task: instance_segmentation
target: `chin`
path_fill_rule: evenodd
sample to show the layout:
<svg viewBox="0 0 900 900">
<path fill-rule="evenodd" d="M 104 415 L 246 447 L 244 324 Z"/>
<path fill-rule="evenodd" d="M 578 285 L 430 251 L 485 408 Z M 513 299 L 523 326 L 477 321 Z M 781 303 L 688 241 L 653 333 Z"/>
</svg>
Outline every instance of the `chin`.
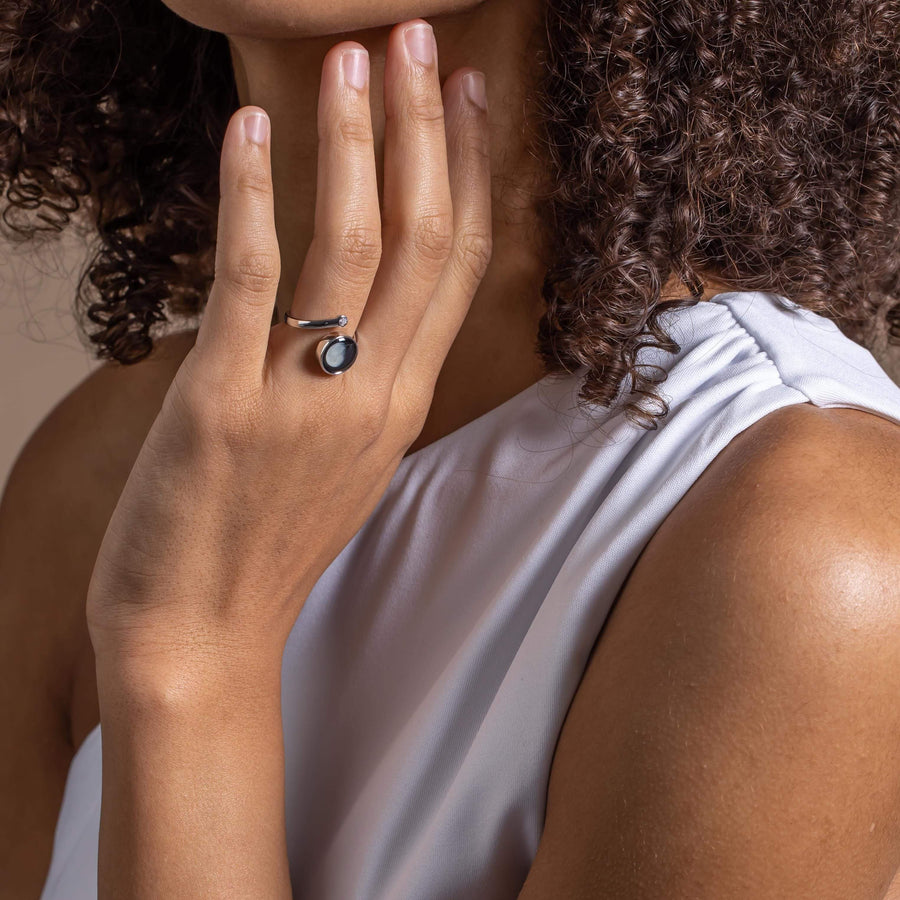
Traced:
<svg viewBox="0 0 900 900">
<path fill-rule="evenodd" d="M 468 11 L 490 0 L 162 0 L 176 15 L 200 27 L 228 35 L 272 39 L 286 39 L 337 34 L 392 25 L 415 18 L 426 18 Z"/>
</svg>

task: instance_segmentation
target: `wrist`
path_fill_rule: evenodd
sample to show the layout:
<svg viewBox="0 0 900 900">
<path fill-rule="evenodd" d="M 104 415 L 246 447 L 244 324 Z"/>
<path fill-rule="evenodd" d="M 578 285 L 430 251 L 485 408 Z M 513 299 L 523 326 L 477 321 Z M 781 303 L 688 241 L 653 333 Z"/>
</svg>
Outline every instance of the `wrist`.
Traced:
<svg viewBox="0 0 900 900">
<path fill-rule="evenodd" d="M 95 602 L 89 594 L 86 612 L 88 629 L 96 662 L 98 691 L 150 692 L 151 697 L 161 691 L 179 703 L 184 695 L 202 697 L 224 690 L 230 693 L 250 693 L 280 681 L 282 656 L 289 631 L 271 627 L 249 629 L 246 622 L 217 621 L 191 613 L 183 600 L 131 600 L 114 606 Z"/>
<path fill-rule="evenodd" d="M 143 653 L 136 655 L 102 655 L 96 663 L 103 741 L 103 772 L 101 830 L 98 861 L 100 897 L 146 896 L 134 887 L 141 884 L 147 896 L 290 896 L 284 821 L 284 759 L 279 666 L 256 664 L 246 655 L 238 664 L 219 655 Z"/>
<path fill-rule="evenodd" d="M 110 716 L 123 714 L 176 719 L 218 714 L 230 717 L 248 712 L 262 714 L 280 700 L 281 657 L 268 652 L 251 652 L 245 647 L 241 652 L 227 653 L 227 647 L 220 644 L 214 649 L 181 646 L 150 651 L 145 644 L 137 651 L 125 644 L 106 645 L 95 656 L 98 697 L 104 726 Z"/>
</svg>

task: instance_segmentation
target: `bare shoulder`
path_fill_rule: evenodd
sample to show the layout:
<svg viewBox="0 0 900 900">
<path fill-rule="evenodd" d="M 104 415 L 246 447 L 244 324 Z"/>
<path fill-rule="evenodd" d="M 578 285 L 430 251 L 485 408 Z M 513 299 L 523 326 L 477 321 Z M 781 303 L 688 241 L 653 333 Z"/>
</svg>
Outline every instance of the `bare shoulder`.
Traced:
<svg viewBox="0 0 900 900">
<path fill-rule="evenodd" d="M 900 484 L 900 472 L 896 465 L 900 451 L 900 423 L 871 411 L 845 407 L 817 407 L 809 402 L 782 408 L 764 417 L 736 438 L 723 452 L 723 464 L 727 466 L 731 458 L 751 453 L 757 466 L 766 468 L 771 476 L 783 467 L 790 478 L 800 475 L 807 469 L 814 475 L 845 473 L 834 486 L 839 489 L 845 484 L 872 481 L 873 489 L 887 484 L 896 487 Z"/>
<path fill-rule="evenodd" d="M 196 330 L 172 333 L 156 340 L 152 352 L 142 360 L 129 366 L 110 360 L 97 367 L 62 398 L 47 414 L 23 446 L 12 471 L 20 477 L 25 469 L 54 455 L 65 455 L 62 448 L 82 440 L 109 450 L 128 447 L 137 436 L 133 433 L 150 417 L 149 425 L 157 413 L 174 375 L 196 338 Z"/>
<path fill-rule="evenodd" d="M 733 439 L 708 466 L 649 541 L 617 598 L 624 603 L 655 591 L 662 573 L 674 596 L 720 596 L 734 603 L 733 614 L 749 617 L 773 614 L 777 608 L 783 616 L 801 616 L 814 611 L 800 604 L 773 604 L 773 597 L 813 597 L 821 601 L 820 614 L 832 614 L 853 627 L 867 619 L 878 630 L 882 613 L 900 627 L 899 597 L 886 586 L 900 584 L 900 438 L 900 425 L 876 414 L 852 408 L 823 408 L 801 403 L 768 414 Z M 840 613 L 835 607 L 840 603 L 848 607 Z M 857 624 L 845 616 L 859 616 Z"/>
<path fill-rule="evenodd" d="M 72 754 L 97 717 L 91 648 L 84 617 L 85 596 L 99 545 L 124 483 L 182 359 L 193 344 L 194 330 L 161 337 L 148 358 L 130 366 L 108 361 L 94 370 L 50 410 L 19 451 L 0 499 L 0 793 L 0 864 L 10 896 L 36 896 L 45 875 L 65 777 Z"/>
<path fill-rule="evenodd" d="M 22 459 L 60 453 L 60 444 L 89 448 L 106 457 L 106 463 L 131 466 L 177 370 L 194 343 L 196 330 L 172 333 L 156 340 L 152 352 L 138 363 L 126 365 L 110 360 L 98 367 L 72 390 L 51 410 L 31 437 L 20 455 Z M 109 481 L 109 470 L 102 470 L 101 482 Z"/>
<path fill-rule="evenodd" d="M 900 510 L 895 501 L 900 491 L 900 424 L 871 412 L 845 407 L 824 408 L 799 403 L 770 413 L 733 439 L 703 473 L 655 536 L 675 549 L 695 529 L 709 540 L 766 543 L 789 540 L 800 541 L 804 549 L 814 549 L 813 541 L 833 539 L 846 544 L 851 533 L 875 541 L 890 538 L 895 548 L 900 519 Z"/>
<path fill-rule="evenodd" d="M 776 896 L 811 897 L 883 896 L 894 874 L 900 835 L 900 772 L 895 765 L 900 683 L 900 424 L 863 410 L 795 405 L 770 413 L 739 434 L 720 452 L 656 531 L 635 563 L 595 644 L 561 730 L 551 768 L 543 836 L 521 897 L 586 896 L 705 898 Z"/>
</svg>

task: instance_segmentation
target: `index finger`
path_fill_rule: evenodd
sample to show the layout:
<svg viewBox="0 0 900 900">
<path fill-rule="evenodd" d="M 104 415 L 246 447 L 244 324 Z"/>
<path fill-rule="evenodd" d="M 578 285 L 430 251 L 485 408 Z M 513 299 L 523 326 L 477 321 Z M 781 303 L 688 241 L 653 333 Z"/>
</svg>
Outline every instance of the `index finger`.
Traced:
<svg viewBox="0 0 900 900">
<path fill-rule="evenodd" d="M 223 142 L 220 172 L 220 195 L 214 280 L 195 342 L 196 354 L 213 378 L 232 381 L 237 377 L 261 381 L 268 346 L 272 317 L 280 275 L 280 257 L 275 225 L 270 150 L 270 127 L 267 114 L 260 107 L 244 107 L 235 112 L 229 122 Z"/>
</svg>

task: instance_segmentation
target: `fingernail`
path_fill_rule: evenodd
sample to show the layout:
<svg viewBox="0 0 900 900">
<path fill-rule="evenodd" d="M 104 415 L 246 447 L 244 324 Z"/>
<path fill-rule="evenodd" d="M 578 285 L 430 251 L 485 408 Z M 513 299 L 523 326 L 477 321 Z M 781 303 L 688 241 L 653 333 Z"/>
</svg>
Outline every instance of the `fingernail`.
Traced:
<svg viewBox="0 0 900 900">
<path fill-rule="evenodd" d="M 434 61 L 435 49 L 435 44 L 433 30 L 429 24 L 416 24 L 407 28 L 404 33 L 405 40 L 408 51 L 416 60 L 425 65 L 429 65 Z"/>
<path fill-rule="evenodd" d="M 483 110 L 487 112 L 487 102 L 485 76 L 482 72 L 472 72 L 466 74 L 463 78 L 463 87 L 467 96 L 471 102 Z"/>
<path fill-rule="evenodd" d="M 342 52 L 342 63 L 344 78 L 351 86 L 358 90 L 363 90 L 368 82 L 369 74 L 369 59 L 367 51 L 362 49 L 351 49 Z"/>
<path fill-rule="evenodd" d="M 244 132 L 247 139 L 254 144 L 263 144 L 267 137 L 269 129 L 269 123 L 268 116 L 263 113 L 254 112 L 245 116 L 243 120 Z"/>
</svg>

